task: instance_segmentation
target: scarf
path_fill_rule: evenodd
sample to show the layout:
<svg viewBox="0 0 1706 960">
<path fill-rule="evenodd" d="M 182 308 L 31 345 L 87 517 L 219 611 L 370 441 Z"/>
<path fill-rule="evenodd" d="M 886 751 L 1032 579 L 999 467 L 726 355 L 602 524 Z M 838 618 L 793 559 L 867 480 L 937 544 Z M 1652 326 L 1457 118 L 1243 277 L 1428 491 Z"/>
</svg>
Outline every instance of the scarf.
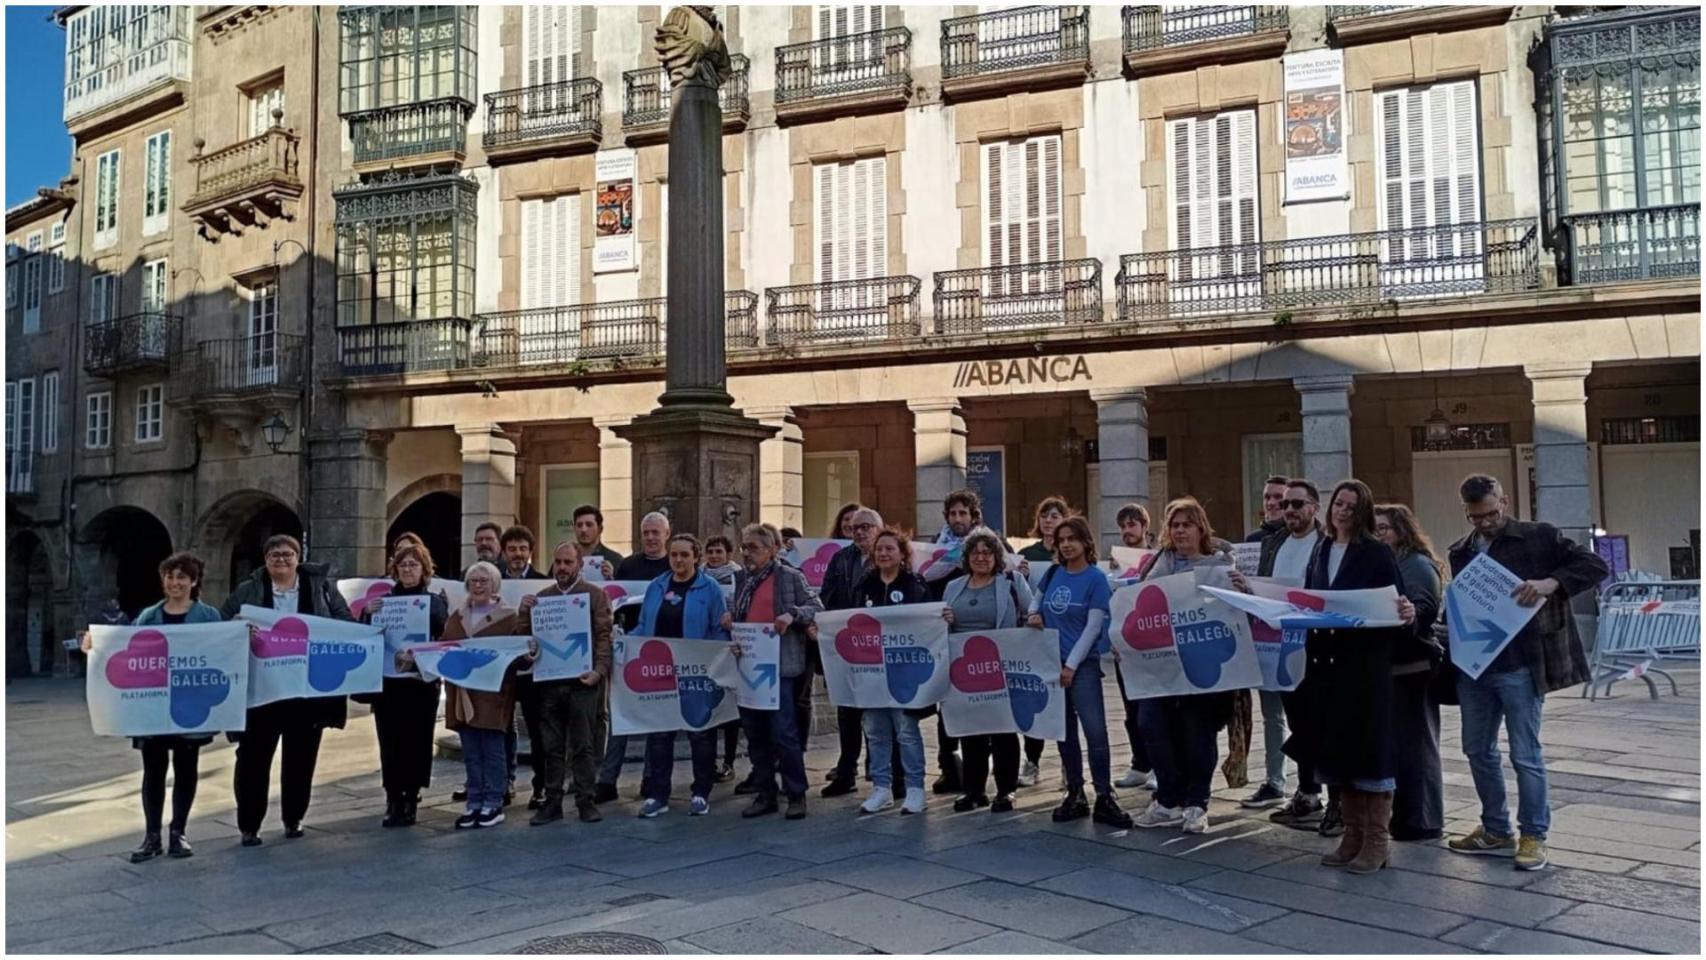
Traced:
<svg viewBox="0 0 1706 960">
<path fill-rule="evenodd" d="M 775 561 L 772 560 L 759 570 L 746 577 L 737 593 L 734 602 L 733 615 L 736 620 L 744 620 L 749 612 L 750 605 L 758 587 L 774 573 Z"/>
</svg>

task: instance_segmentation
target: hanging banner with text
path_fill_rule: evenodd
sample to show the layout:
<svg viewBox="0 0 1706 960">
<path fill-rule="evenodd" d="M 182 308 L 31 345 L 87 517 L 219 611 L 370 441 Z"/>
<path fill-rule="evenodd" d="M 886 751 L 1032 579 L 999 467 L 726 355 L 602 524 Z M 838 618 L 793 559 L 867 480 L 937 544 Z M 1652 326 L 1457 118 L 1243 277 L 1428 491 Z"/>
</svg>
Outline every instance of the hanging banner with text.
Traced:
<svg viewBox="0 0 1706 960">
<path fill-rule="evenodd" d="M 1114 546 L 1109 549 L 1110 559 L 1105 563 L 1110 572 L 1110 579 L 1121 580 L 1131 580 L 1142 576 L 1156 551 L 1145 548 L 1135 548 L 1123 546 Z"/>
<path fill-rule="evenodd" d="M 814 590 L 821 589 L 830 561 L 839 550 L 851 545 L 852 540 L 797 538 L 793 540 L 793 549 L 783 555 L 787 561 L 801 571 L 807 582 Z"/>
<path fill-rule="evenodd" d="M 385 640 L 378 627 L 296 613 L 285 613 L 254 605 L 242 605 L 238 618 L 257 627 L 250 639 L 248 706 L 255 707 L 281 700 L 308 697 L 342 696 L 381 691 Z"/>
<path fill-rule="evenodd" d="M 595 222 L 594 273 L 604 273 L 635 270 L 636 154 L 631 148 L 598 152 L 595 159 L 596 201 Z"/>
<path fill-rule="evenodd" d="M 337 582 L 338 591 L 349 607 L 353 616 L 359 619 L 369 601 L 374 598 L 389 595 L 393 587 L 393 581 L 387 578 L 345 578 Z M 461 604 L 465 598 L 465 588 L 459 580 L 436 577 L 429 582 L 428 592 L 445 596 L 448 607 L 453 609 Z"/>
<path fill-rule="evenodd" d="M 241 731 L 245 728 L 249 663 L 248 626 L 240 621 L 217 623 L 141 627 L 91 626 L 86 675 L 86 695 L 93 732 L 100 736 L 132 736 L 183 735 Z"/>
<path fill-rule="evenodd" d="M 1343 50 L 1320 49 L 1283 56 L 1286 156 L 1284 201 L 1291 202 L 1346 199 L 1350 195 L 1345 138 Z"/>
<path fill-rule="evenodd" d="M 1020 733 L 1036 739 L 1059 742 L 1065 738 L 1065 695 L 1060 686 L 1059 640 L 1057 630 L 1014 629 L 950 634 L 950 684 L 941 704 L 942 722 L 949 737 Z"/>
<path fill-rule="evenodd" d="M 494 693 L 501 692 L 505 677 L 512 662 L 527 655 L 529 645 L 533 638 L 526 636 L 485 636 L 460 640 L 435 642 L 407 648 L 424 678 L 443 679 L 469 690 Z"/>
<path fill-rule="evenodd" d="M 1445 602 L 1451 660 L 1455 666 L 1473 679 L 1477 679 L 1541 608 L 1545 601 L 1528 607 L 1521 606 L 1511 594 L 1523 580 L 1483 552 L 1478 555 L 1453 578 L 1446 592 Z"/>
<path fill-rule="evenodd" d="M 818 637 L 829 699 L 836 705 L 866 709 L 889 708 L 921 708 L 940 702 L 948 687 L 948 626 L 942 618 L 942 603 L 924 603 L 823 612 L 817 615 Z"/>
<path fill-rule="evenodd" d="M 734 623 L 731 628 L 732 639 L 742 650 L 736 661 L 741 683 L 737 689 L 739 708 L 770 711 L 779 710 L 779 666 L 780 640 L 771 623 Z"/>
<path fill-rule="evenodd" d="M 588 594 L 574 593 L 539 598 L 531 611 L 532 636 L 538 641 L 539 653 L 531 672 L 535 682 L 578 678 L 592 669 L 590 599 Z"/>
<path fill-rule="evenodd" d="M 966 486 L 978 494 L 984 524 L 999 534 L 1005 529 L 1005 447 L 974 447 L 968 449 L 966 455 Z"/>
<path fill-rule="evenodd" d="M 397 656 L 404 648 L 430 642 L 430 597 L 421 595 L 395 596 L 386 595 L 371 616 L 371 624 L 381 630 L 385 641 L 385 652 L 381 671 L 385 677 L 418 677 L 418 672 L 399 666 Z"/>
<path fill-rule="evenodd" d="M 1263 678 L 1246 614 L 1199 589 L 1204 584 L 1228 585 L 1226 567 L 1215 567 L 1168 576 L 1120 588 L 1114 592 L 1111 603 L 1111 633 L 1128 700 L 1170 695 L 1191 694 L 1260 687 Z"/>
<path fill-rule="evenodd" d="M 733 654 L 726 642 L 642 637 L 630 637 L 621 645 L 623 660 L 615 665 L 610 697 L 611 731 L 617 735 L 634 735 L 685 730 L 698 731 L 715 727 L 739 717 L 736 691 L 741 682 Z"/>
</svg>

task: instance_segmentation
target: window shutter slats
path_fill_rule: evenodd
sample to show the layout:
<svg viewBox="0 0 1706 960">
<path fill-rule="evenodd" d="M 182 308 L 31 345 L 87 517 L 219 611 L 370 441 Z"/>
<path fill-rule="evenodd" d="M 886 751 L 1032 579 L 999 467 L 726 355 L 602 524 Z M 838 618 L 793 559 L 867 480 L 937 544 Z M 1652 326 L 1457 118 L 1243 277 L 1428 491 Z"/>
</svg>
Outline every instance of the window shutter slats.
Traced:
<svg viewBox="0 0 1706 960">
<path fill-rule="evenodd" d="M 869 260 L 869 277 L 882 277 L 888 274 L 887 261 L 886 236 L 887 232 L 886 197 L 887 184 L 885 156 L 862 161 L 869 166 L 870 174 L 870 196 L 869 215 L 871 246 Z"/>
<path fill-rule="evenodd" d="M 835 186 L 835 165 L 823 164 L 816 169 L 817 239 L 817 283 L 832 282 L 835 278 L 835 248 L 834 241 L 836 225 Z"/>
<path fill-rule="evenodd" d="M 862 279 L 870 277 L 868 260 L 870 191 L 869 182 L 869 165 L 863 162 L 857 162 L 844 169 L 852 175 L 853 181 L 851 192 L 854 215 L 852 224 L 851 279 Z"/>
</svg>

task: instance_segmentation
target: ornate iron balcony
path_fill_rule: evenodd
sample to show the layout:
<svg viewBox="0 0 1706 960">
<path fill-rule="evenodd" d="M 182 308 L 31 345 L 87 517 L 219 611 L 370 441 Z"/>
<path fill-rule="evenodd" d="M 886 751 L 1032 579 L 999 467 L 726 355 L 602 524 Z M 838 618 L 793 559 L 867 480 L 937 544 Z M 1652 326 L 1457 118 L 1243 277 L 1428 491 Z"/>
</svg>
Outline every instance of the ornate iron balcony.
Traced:
<svg viewBox="0 0 1706 960">
<path fill-rule="evenodd" d="M 467 122 L 472 110 L 472 104 L 459 98 L 443 98 L 347 113 L 356 165 L 374 164 L 439 154 L 451 154 L 458 162 L 465 152 Z"/>
<path fill-rule="evenodd" d="M 241 398 L 262 394 L 295 392 L 303 385 L 305 370 L 304 337 L 273 332 L 237 338 L 200 341 L 186 349 L 172 379 L 174 400 L 204 402 L 221 398 Z"/>
<path fill-rule="evenodd" d="M 1537 225 L 1532 219 L 1519 219 L 1124 255 L 1116 280 L 1119 316 L 1123 322 L 1383 302 L 1392 300 L 1531 290 L 1539 287 Z"/>
<path fill-rule="evenodd" d="M 773 346 L 833 342 L 871 342 L 917 338 L 920 332 L 919 309 L 921 281 L 915 276 L 895 276 L 767 288 L 768 343 Z"/>
<path fill-rule="evenodd" d="M 589 303 L 481 314 L 476 320 L 474 367 L 506 370 L 540 366 L 559 366 L 592 359 L 663 357 L 667 322 L 667 298 L 656 297 L 624 301 Z M 731 346 L 756 346 L 756 294 L 738 290 L 725 292 L 726 343 Z"/>
<path fill-rule="evenodd" d="M 910 62 L 911 31 L 904 27 L 892 27 L 881 30 L 777 47 L 776 52 L 776 101 L 779 117 L 789 117 L 817 109 L 814 105 L 829 101 L 878 106 L 904 105 L 912 90 Z"/>
<path fill-rule="evenodd" d="M 485 95 L 486 118 L 482 143 L 488 153 L 533 149 L 541 145 L 596 146 L 602 135 L 602 87 L 598 79 L 579 78 Z"/>
<path fill-rule="evenodd" d="M 146 370 L 163 371 L 169 369 L 170 359 L 178 350 L 182 332 L 181 317 L 161 312 L 142 312 L 107 321 L 90 324 L 85 329 L 84 370 L 92 376 L 109 377 L 129 372 Z"/>
<path fill-rule="evenodd" d="M 459 318 L 448 318 L 350 326 L 338 329 L 341 368 L 347 377 L 408 374 L 416 372 L 460 369 L 468 366 L 470 357 L 470 321 Z"/>
<path fill-rule="evenodd" d="M 637 137 L 653 133 L 667 134 L 672 108 L 672 93 L 667 73 L 661 66 L 627 71 L 623 73 L 624 91 L 623 129 L 629 141 L 635 141 Z M 742 129 L 750 115 L 749 92 L 750 61 L 743 55 L 735 54 L 730 57 L 732 69 L 730 77 L 719 89 L 719 100 L 725 129 Z"/>
<path fill-rule="evenodd" d="M 1102 320 L 1101 265 L 1098 259 L 1079 259 L 1010 266 L 935 272 L 934 306 L 937 332 L 948 334 L 1042 328 L 1096 322 Z"/>
<path fill-rule="evenodd" d="M 725 347 L 730 348 L 754 348 L 759 346 L 759 330 L 757 316 L 757 295 L 749 290 L 725 291 Z"/>
<path fill-rule="evenodd" d="M 1562 218 L 1564 241 L 1564 270 L 1568 282 L 1575 285 L 1625 280 L 1698 276 L 1700 257 L 1699 224 L 1700 205 L 1696 203 L 1636 209 L 1574 214 Z"/>
<path fill-rule="evenodd" d="M 1123 8 L 1124 49 L 1127 53 L 1196 44 L 1275 31 L 1283 32 L 1289 28 L 1289 9 L 1283 6 L 1128 6 Z"/>
<path fill-rule="evenodd" d="M 261 134 L 212 153 L 196 155 L 189 160 L 195 171 L 195 192 L 182 209 L 199 223 L 204 237 L 212 232 L 241 233 L 245 225 L 264 226 L 273 216 L 292 217 L 292 204 L 303 192 L 298 156 L 299 138 L 292 132 L 276 126 Z"/>
<path fill-rule="evenodd" d="M 944 20 L 941 27 L 941 53 L 944 84 L 959 79 L 1031 68 L 1069 67 L 1087 74 L 1089 65 L 1089 6 L 1033 6 L 977 14 Z"/>
</svg>

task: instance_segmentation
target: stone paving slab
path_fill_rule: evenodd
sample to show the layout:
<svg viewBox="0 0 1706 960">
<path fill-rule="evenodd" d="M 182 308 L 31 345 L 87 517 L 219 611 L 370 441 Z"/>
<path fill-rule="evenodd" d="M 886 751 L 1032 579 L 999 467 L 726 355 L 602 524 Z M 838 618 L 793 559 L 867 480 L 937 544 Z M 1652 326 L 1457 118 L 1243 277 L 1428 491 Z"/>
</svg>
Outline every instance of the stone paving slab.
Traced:
<svg viewBox="0 0 1706 960">
<path fill-rule="evenodd" d="M 1144 953 L 1173 954 L 1227 954 L 1235 956 L 1250 954 L 1292 954 L 1300 951 L 1165 918 L 1143 915 L 1108 925 L 1068 941 L 1069 945 L 1091 952 L 1113 954 Z"/>
<path fill-rule="evenodd" d="M 1696 954 L 1700 952 L 1701 932 L 1700 923 L 1655 916 L 1651 914 L 1584 902 L 1540 925 L 1541 929 L 1659 953 Z"/>
<path fill-rule="evenodd" d="M 1255 924 L 1285 914 L 1285 910 L 1249 900 L 1202 891 L 1095 868 L 1088 868 L 1042 882 L 1038 887 L 1106 904 L 1134 912 L 1171 917 L 1224 932 L 1236 932 Z"/>
<path fill-rule="evenodd" d="M 1250 938 L 1313 953 L 1340 954 L 1427 954 L 1460 952 L 1459 948 L 1441 941 L 1408 935 L 1365 925 L 1304 913 L 1290 913 L 1245 931 L 1244 935 Z"/>
<path fill-rule="evenodd" d="M 994 880 L 983 880 L 915 898 L 913 902 L 954 914 L 1051 939 L 1066 939 L 1130 916 L 1127 912 L 1081 898 L 1061 896 L 1045 892 L 1046 886 L 1026 887 Z"/>
<path fill-rule="evenodd" d="M 1442 938 L 1447 942 L 1490 953 L 1513 954 L 1578 954 L 1641 953 L 1639 950 L 1616 947 L 1600 942 L 1548 932 L 1515 927 L 1484 920 L 1475 920 L 1447 934 Z"/>
<path fill-rule="evenodd" d="M 886 953 L 932 952 L 995 933 L 998 928 L 946 912 L 868 892 L 862 892 L 849 897 L 780 913 L 781 918 L 869 946 Z"/>
</svg>

